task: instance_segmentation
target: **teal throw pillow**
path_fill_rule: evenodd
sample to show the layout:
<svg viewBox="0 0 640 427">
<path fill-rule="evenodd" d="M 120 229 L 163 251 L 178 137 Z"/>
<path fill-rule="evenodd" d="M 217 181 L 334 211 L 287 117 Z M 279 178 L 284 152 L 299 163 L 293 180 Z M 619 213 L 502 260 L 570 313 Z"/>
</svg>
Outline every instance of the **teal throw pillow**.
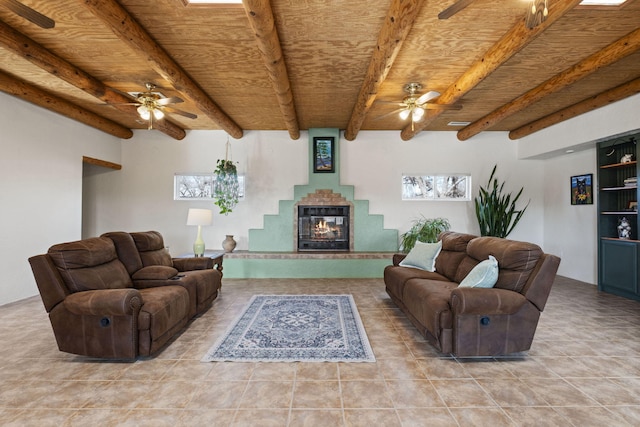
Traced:
<svg viewBox="0 0 640 427">
<path fill-rule="evenodd" d="M 401 266 L 411 267 L 433 272 L 435 269 L 435 262 L 436 258 L 440 252 L 442 247 L 441 241 L 434 243 L 425 243 L 417 241 L 415 245 L 403 260 L 398 264 Z"/>
<path fill-rule="evenodd" d="M 459 285 L 459 287 L 468 287 L 491 288 L 496 284 L 498 277 L 499 270 L 497 261 L 491 254 L 488 259 L 483 261 L 476 265 L 462 281 Z"/>
</svg>

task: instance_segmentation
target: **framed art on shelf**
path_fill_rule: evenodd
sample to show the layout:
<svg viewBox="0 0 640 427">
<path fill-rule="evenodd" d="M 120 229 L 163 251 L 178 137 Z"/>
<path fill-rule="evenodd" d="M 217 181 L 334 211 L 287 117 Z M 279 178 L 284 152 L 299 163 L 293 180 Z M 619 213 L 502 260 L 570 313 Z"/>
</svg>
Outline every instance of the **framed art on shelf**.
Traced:
<svg viewBox="0 0 640 427">
<path fill-rule="evenodd" d="M 588 205 L 593 204 L 593 189 L 592 185 L 593 179 L 593 174 L 584 174 L 582 175 L 573 176 L 570 178 L 571 194 L 571 205 Z"/>
<path fill-rule="evenodd" d="M 335 157 L 334 148 L 334 137 L 314 137 L 313 140 L 314 173 L 330 173 L 334 172 L 334 162 L 335 164 L 334 155 Z"/>
</svg>

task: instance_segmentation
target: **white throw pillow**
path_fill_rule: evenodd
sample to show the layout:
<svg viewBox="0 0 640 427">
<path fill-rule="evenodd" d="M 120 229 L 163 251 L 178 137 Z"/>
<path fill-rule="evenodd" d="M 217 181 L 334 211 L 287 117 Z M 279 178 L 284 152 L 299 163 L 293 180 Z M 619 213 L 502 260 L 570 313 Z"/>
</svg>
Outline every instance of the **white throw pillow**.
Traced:
<svg viewBox="0 0 640 427">
<path fill-rule="evenodd" d="M 490 255 L 488 260 L 483 261 L 476 265 L 462 281 L 459 285 L 459 287 L 468 287 L 491 288 L 496 284 L 498 277 L 499 270 L 497 261 L 494 257 Z"/>
<path fill-rule="evenodd" d="M 401 266 L 411 267 L 433 272 L 435 269 L 435 261 L 442 248 L 442 242 L 440 241 L 436 243 L 425 243 L 417 241 L 415 245 L 403 260 L 398 264 Z"/>
</svg>

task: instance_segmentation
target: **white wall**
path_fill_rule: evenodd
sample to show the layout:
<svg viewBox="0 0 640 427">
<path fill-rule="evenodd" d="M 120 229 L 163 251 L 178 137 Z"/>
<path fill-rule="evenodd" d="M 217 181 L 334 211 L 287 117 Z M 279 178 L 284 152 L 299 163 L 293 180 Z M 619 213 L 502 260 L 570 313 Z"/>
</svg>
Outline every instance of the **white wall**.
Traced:
<svg viewBox="0 0 640 427">
<path fill-rule="evenodd" d="M 595 190 L 592 205 L 570 205 L 570 176 L 590 173 L 594 174 L 593 188 L 596 189 L 596 148 L 587 150 L 568 154 L 551 159 L 545 162 L 544 171 L 545 194 L 544 199 L 544 240 L 546 250 L 558 254 L 562 259 L 558 274 L 593 284 L 597 284 L 597 203 Z"/>
<path fill-rule="evenodd" d="M 26 258 L 44 252 L 50 245 L 112 230 L 140 230 L 157 229 L 163 233 L 174 254 L 190 251 L 196 231 L 185 225 L 188 207 L 217 208 L 210 202 L 173 201 L 173 174 L 177 172 L 206 172 L 214 169 L 216 159 L 224 157 L 226 134 L 220 131 L 191 131 L 183 141 L 175 141 L 158 132 L 138 131 L 131 140 L 120 141 L 101 132 L 0 93 L 0 146 L 3 154 L 0 158 L 2 215 L 0 223 L 0 258 L 5 276 L 0 285 L 0 305 L 38 293 Z M 355 141 L 341 141 L 342 184 L 355 186 L 355 198 L 370 200 L 370 213 L 385 215 L 385 227 L 406 231 L 412 218 L 442 216 L 450 220 L 455 230 L 477 233 L 472 202 L 401 202 L 400 176 L 404 172 L 470 172 L 473 176 L 475 193 L 479 185 L 484 185 L 494 164 L 498 164 L 498 179 L 507 181 L 507 189 L 514 192 L 524 185 L 523 199 L 532 201 L 522 221 L 510 237 L 539 243 L 545 250 L 562 256 L 561 274 L 595 284 L 595 206 L 570 207 L 568 198 L 569 176 L 595 171 L 593 140 L 638 128 L 637 113 L 640 108 L 639 95 L 534 134 L 517 142 L 509 141 L 504 133 L 485 132 L 466 142 L 458 142 L 453 132 L 423 132 L 409 142 L 401 141 L 398 132 L 361 132 Z M 262 228 L 263 214 L 278 213 L 278 200 L 293 198 L 293 185 L 308 183 L 307 133 L 303 132 L 299 140 L 292 141 L 286 132 L 250 131 L 240 140 L 231 140 L 233 159 L 239 162 L 239 171 L 247 175 L 247 198 L 228 216 L 215 215 L 213 227 L 204 228 L 204 238 L 209 247 L 219 247 L 226 233 L 238 235 L 239 249 L 247 249 L 248 228 Z M 81 228 L 83 155 L 123 164 L 122 171 L 97 172 L 87 173 L 85 200 L 89 199 L 85 229 Z M 562 155 L 567 146 L 587 150 L 570 156 Z"/>
<path fill-rule="evenodd" d="M 115 174 L 103 174 L 96 179 L 109 180 L 110 184 L 100 184 L 106 196 L 96 211 L 100 215 L 94 235 L 116 229 L 131 231 L 153 229 L 161 231 L 173 254 L 188 253 L 191 249 L 196 230 L 185 225 L 188 207 L 214 209 L 214 226 L 203 228 L 203 238 L 208 248 L 219 248 L 226 234 L 234 234 L 238 243 L 237 249 L 248 249 L 248 229 L 263 227 L 264 214 L 278 214 L 278 200 L 293 200 L 293 186 L 308 184 L 308 134 L 304 131 L 298 141 L 292 141 L 287 132 L 279 131 L 248 132 L 242 140 L 231 140 L 233 160 L 238 162 L 239 173 L 246 173 L 246 197 L 229 216 L 220 215 L 211 201 L 173 201 L 173 175 L 178 172 L 206 172 L 214 169 L 216 160 L 225 156 L 226 133 L 219 131 L 191 131 L 183 141 L 177 142 L 157 132 L 138 132 L 133 139 L 123 144 L 122 153 L 123 170 Z M 412 220 L 421 216 L 448 218 L 455 230 L 478 234 L 473 202 L 430 202 L 401 200 L 401 177 L 403 172 L 418 173 L 466 172 L 472 174 L 475 188 L 487 181 L 494 164 L 498 164 L 498 179 L 507 181 L 506 189 L 516 192 L 524 185 L 523 201 L 532 200 L 527 213 L 510 237 L 543 244 L 543 181 L 541 177 L 542 162 L 516 159 L 517 144 L 507 139 L 505 133 L 485 133 L 470 142 L 460 143 L 451 132 L 423 133 L 409 142 L 401 141 L 398 132 L 361 132 L 355 141 L 340 140 L 341 184 L 355 186 L 355 199 L 370 200 L 370 213 L 384 215 L 386 228 L 407 230 Z"/>
<path fill-rule="evenodd" d="M 0 305 L 37 294 L 37 289 L 27 260 L 30 256 L 45 252 L 51 244 L 79 239 L 81 235 L 82 169 L 82 157 L 87 156 L 115 162 L 120 162 L 120 140 L 0 92 L 0 145 L 2 152 L 0 159 L 0 242 L 0 268 L 4 276 L 0 283 Z"/>
<path fill-rule="evenodd" d="M 249 228 L 263 228 L 263 213 L 278 213 L 278 200 L 293 198 L 293 184 L 306 184 L 308 179 L 306 155 L 307 151 L 307 133 L 303 131 L 300 140 L 292 141 L 286 132 L 247 132 L 241 140 L 230 139 L 232 160 L 237 162 L 238 172 L 246 175 L 246 198 L 227 216 L 219 214 L 219 209 L 210 201 L 173 201 L 173 182 L 175 173 L 194 173 L 211 172 L 215 168 L 217 159 L 225 159 L 227 135 L 224 131 L 189 131 L 184 141 L 176 141 L 158 132 L 141 131 L 136 133 L 133 139 L 122 144 L 122 170 L 115 174 L 104 174 L 92 177 L 96 180 L 95 184 L 103 193 L 103 199 L 97 202 L 94 235 L 114 230 L 132 231 L 155 230 L 162 232 L 166 245 L 170 247 L 172 254 L 177 255 L 191 251 L 196 235 L 196 229 L 186 225 L 188 208 L 212 209 L 214 213 L 213 227 L 203 227 L 203 238 L 208 248 L 220 248 L 226 234 L 234 234 L 238 243 L 237 249 L 244 249 L 248 247 L 247 237 Z"/>
<path fill-rule="evenodd" d="M 559 254 L 562 258 L 559 274 L 594 284 L 597 283 L 597 194 L 596 142 L 617 135 L 637 131 L 640 127 L 638 116 L 640 109 L 640 94 L 639 94 L 550 127 L 524 138 L 518 142 L 518 158 L 532 158 L 545 159 L 543 176 L 545 201 L 544 222 L 544 246 L 546 250 Z M 571 176 L 592 173 L 594 177 L 594 205 L 570 206 L 569 180 Z M 576 150 L 571 154 L 566 154 L 567 149 Z"/>
</svg>

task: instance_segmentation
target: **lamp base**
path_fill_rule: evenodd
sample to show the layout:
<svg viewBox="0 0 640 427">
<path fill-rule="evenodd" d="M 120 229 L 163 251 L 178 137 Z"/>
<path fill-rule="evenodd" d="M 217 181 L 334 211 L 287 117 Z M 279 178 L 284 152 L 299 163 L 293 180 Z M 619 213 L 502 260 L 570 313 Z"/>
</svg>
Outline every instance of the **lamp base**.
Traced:
<svg viewBox="0 0 640 427">
<path fill-rule="evenodd" d="M 205 249 L 205 247 L 204 243 L 194 243 L 193 248 L 193 250 L 195 257 L 203 257 Z"/>
<path fill-rule="evenodd" d="M 196 240 L 193 245 L 194 253 L 195 257 L 202 257 L 204 254 L 205 248 L 205 244 L 202 238 L 201 233 L 201 227 L 202 226 L 198 225 L 198 232 Z"/>
</svg>

